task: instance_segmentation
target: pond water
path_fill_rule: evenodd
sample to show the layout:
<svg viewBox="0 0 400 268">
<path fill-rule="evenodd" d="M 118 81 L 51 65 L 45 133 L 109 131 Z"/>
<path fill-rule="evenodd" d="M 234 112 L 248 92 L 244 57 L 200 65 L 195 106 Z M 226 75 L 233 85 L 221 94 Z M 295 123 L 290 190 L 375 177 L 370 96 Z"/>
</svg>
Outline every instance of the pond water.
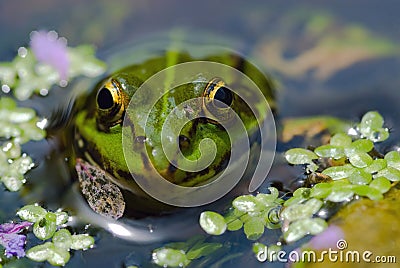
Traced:
<svg viewBox="0 0 400 268">
<path fill-rule="evenodd" d="M 19 46 L 28 45 L 30 31 L 39 29 L 54 30 L 66 37 L 71 46 L 87 43 L 95 44 L 100 58 L 106 60 L 120 47 L 145 42 L 156 42 L 166 33 L 178 28 L 194 36 L 207 36 L 195 42 L 218 43 L 220 38 L 232 48 L 248 56 L 258 66 L 277 80 L 278 94 L 277 124 L 286 117 L 325 114 L 337 116 L 357 122 L 362 114 L 370 110 L 378 110 L 393 130 L 389 144 L 394 146 L 400 139 L 399 123 L 400 115 L 400 52 L 398 45 L 400 38 L 400 19 L 398 12 L 400 5 L 399 1 L 350 1 L 267 1 L 261 0 L 244 2 L 233 0 L 178 1 L 136 0 L 98 1 L 2 0 L 0 4 L 0 61 L 12 60 Z M 152 225 L 157 235 L 163 237 L 162 241 L 150 243 L 139 243 L 118 238 L 103 229 L 89 226 L 88 230 L 96 239 L 96 248 L 83 252 L 75 252 L 67 267 L 125 267 L 131 265 L 142 267 L 151 267 L 151 251 L 170 241 L 183 241 L 195 234 L 202 234 L 200 228 L 196 226 L 199 210 L 194 209 L 180 214 L 145 219 L 138 225 L 147 226 Z M 15 219 L 15 210 L 28 203 L 39 202 L 52 209 L 73 207 L 71 192 L 69 173 L 65 160 L 69 157 L 61 152 L 58 139 L 51 137 L 44 141 L 30 142 L 23 147 L 39 165 L 28 174 L 29 181 L 19 194 L 0 190 L 0 222 Z M 263 267 L 268 264 L 258 262 L 251 251 L 251 242 L 246 239 L 241 231 L 209 239 L 213 241 L 225 243 L 228 250 L 209 260 L 199 260 L 192 267 Z M 56 88 L 47 98 L 35 97 L 20 104 L 35 108 L 41 116 L 48 117 L 64 104 L 69 93 Z M 288 180 L 297 175 L 275 166 L 261 190 L 267 188 L 271 180 Z M 267 231 L 262 241 L 267 244 L 278 240 L 279 232 Z M 50 264 L 38 264 L 28 261 L 15 262 L 16 267 L 48 267 Z M 157 226 L 170 225 L 166 235 L 157 233 Z M 288 149 L 288 144 L 278 143 L 278 153 Z M 75 227 L 82 232 L 85 227 L 78 222 Z M 276 263 L 270 267 L 284 267 L 284 264 Z M 59 135 L 63 130 L 51 134 Z M 186 230 L 187 225 L 195 226 Z"/>
</svg>

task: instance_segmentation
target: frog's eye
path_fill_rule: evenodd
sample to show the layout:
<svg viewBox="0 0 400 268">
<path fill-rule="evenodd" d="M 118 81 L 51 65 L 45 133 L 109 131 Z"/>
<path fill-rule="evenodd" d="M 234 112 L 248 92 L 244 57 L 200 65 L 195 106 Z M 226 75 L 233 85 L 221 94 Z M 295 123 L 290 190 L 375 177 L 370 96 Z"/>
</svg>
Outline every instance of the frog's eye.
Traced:
<svg viewBox="0 0 400 268">
<path fill-rule="evenodd" d="M 209 82 L 205 88 L 203 95 L 204 99 L 204 106 L 206 111 L 210 113 L 219 120 L 225 121 L 229 119 L 227 115 L 232 114 L 227 111 L 233 105 L 234 99 L 234 95 L 232 91 L 228 88 L 223 80 L 219 78 L 214 78 Z"/>
<path fill-rule="evenodd" d="M 126 105 L 126 97 L 121 87 L 117 81 L 113 79 L 108 81 L 98 90 L 96 98 L 97 110 L 97 123 L 99 128 L 103 130 L 107 130 L 111 127 L 122 122 L 122 119 L 125 111 Z"/>
</svg>

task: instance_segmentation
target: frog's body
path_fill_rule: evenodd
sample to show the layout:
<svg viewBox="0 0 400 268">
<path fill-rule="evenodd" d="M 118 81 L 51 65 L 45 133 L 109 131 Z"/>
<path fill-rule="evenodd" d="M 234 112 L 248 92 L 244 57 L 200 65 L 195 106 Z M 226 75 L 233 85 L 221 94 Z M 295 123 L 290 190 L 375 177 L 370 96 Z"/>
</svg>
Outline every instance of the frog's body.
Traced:
<svg viewBox="0 0 400 268">
<path fill-rule="evenodd" d="M 176 184 L 184 186 L 196 186 L 206 183 L 225 168 L 230 158 L 231 142 L 225 129 L 217 122 L 202 118 L 188 107 L 184 111 L 186 116 L 196 118 L 191 120 L 183 127 L 177 140 L 171 142 L 177 142 L 183 154 L 188 160 L 196 160 L 201 154 L 199 150 L 199 143 L 206 138 L 210 138 L 215 142 L 217 149 L 215 159 L 208 167 L 197 172 L 185 171 L 175 167 L 180 163 L 171 164 L 163 153 L 161 142 L 161 131 L 167 115 L 178 105 L 187 100 L 211 95 L 229 106 L 237 113 L 244 124 L 251 144 L 256 142 L 259 132 L 257 120 L 245 102 L 226 88 L 223 78 L 218 78 L 213 82 L 202 79 L 189 83 L 181 85 L 166 93 L 152 108 L 146 126 L 141 121 L 147 111 L 142 111 L 139 107 L 134 114 L 125 110 L 132 97 L 144 81 L 165 68 L 176 64 L 198 60 L 222 63 L 242 71 L 254 81 L 270 104 L 273 105 L 273 92 L 271 83 L 257 68 L 237 55 L 230 52 L 198 58 L 191 57 L 188 53 L 171 50 L 162 55 L 125 68 L 113 74 L 98 84 L 93 92 L 87 97 L 84 107 L 76 115 L 76 142 L 80 155 L 90 160 L 113 177 L 114 183 L 137 195 L 148 197 L 134 181 L 131 174 L 150 180 L 155 170 L 167 180 Z M 122 144 L 123 128 L 129 128 L 129 132 L 132 136 L 130 160 L 132 164 L 128 170 Z M 123 125 L 124 114 L 129 117 Z M 151 88 L 148 92 L 149 99 L 152 95 Z M 262 115 L 264 111 L 256 111 L 265 119 Z M 156 168 L 151 170 L 150 165 Z"/>
</svg>

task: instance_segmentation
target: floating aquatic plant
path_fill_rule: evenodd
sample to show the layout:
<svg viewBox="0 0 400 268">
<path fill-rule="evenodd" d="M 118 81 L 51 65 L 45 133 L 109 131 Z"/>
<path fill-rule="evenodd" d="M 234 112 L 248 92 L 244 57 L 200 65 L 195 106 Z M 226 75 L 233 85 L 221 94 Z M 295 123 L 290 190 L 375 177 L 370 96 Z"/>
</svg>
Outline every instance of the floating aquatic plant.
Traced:
<svg viewBox="0 0 400 268">
<path fill-rule="evenodd" d="M 360 123 L 346 133 L 340 132 L 333 135 L 328 144 L 322 145 L 314 149 L 294 148 L 287 151 L 284 156 L 291 165 L 304 165 L 305 173 L 310 181 L 309 186 L 297 188 L 289 199 L 279 196 L 278 190 L 272 187 L 268 188 L 271 193 L 259 193 L 255 195 L 246 195 L 240 196 L 233 200 L 232 206 L 224 215 L 211 211 L 203 212 L 200 217 L 200 225 L 206 233 L 213 235 L 220 235 L 227 231 L 236 231 L 242 229 L 249 240 L 258 240 L 266 229 L 282 228 L 282 242 L 292 243 L 308 235 L 316 235 L 303 248 L 319 249 L 330 246 L 344 236 L 342 231 L 336 226 L 328 226 L 326 209 L 333 204 L 345 205 L 356 196 L 368 198 L 372 200 L 379 200 L 383 198 L 383 194 L 389 191 L 394 182 L 400 181 L 400 153 L 396 151 L 391 151 L 383 155 L 375 150 L 374 143 L 386 140 L 389 136 L 389 131 L 384 126 L 384 120 L 378 112 L 373 111 L 365 114 L 362 118 Z M 265 245 L 256 241 L 252 249 L 257 255 Z M 281 240 L 275 245 L 271 245 L 267 247 L 278 252 L 281 247 Z M 171 250 L 169 258 L 173 258 L 175 252 Z"/>
<path fill-rule="evenodd" d="M 70 250 L 85 250 L 91 248 L 94 244 L 94 238 L 86 234 L 74 234 L 72 235 L 68 229 L 63 228 L 69 219 L 69 215 L 66 212 L 62 211 L 51 212 L 35 204 L 33 205 L 27 205 L 18 210 L 17 214 L 23 221 L 24 219 L 25 226 L 33 225 L 33 234 L 39 239 L 45 241 L 51 239 L 43 244 L 37 245 L 27 250 L 26 255 L 29 259 L 39 262 L 48 261 L 51 265 L 58 266 L 63 266 L 70 260 Z M 20 257 L 24 256 L 25 252 L 20 253 Z"/>
<path fill-rule="evenodd" d="M 37 117 L 35 112 L 33 109 L 24 107 L 18 107 L 16 103 L 13 99 L 6 97 L 2 97 L 0 100 L 0 122 L 1 126 L 0 133 L 0 137 L 5 141 L 0 144 L 0 178 L 5 187 L 11 191 L 18 191 L 22 186 L 25 181 L 24 174 L 30 170 L 34 166 L 32 159 L 26 154 L 21 152 L 21 145 L 31 140 L 37 141 L 42 139 L 45 137 L 46 133 L 42 125 L 42 121 Z"/>
<path fill-rule="evenodd" d="M 35 31 L 31 33 L 30 48 L 20 47 L 17 55 L 12 62 L 6 62 L 0 63 L 0 78 L 2 91 L 6 93 L 13 91 L 15 97 L 19 100 L 26 100 L 34 93 L 38 93 L 43 96 L 47 95 L 52 86 L 57 84 L 62 87 L 65 87 L 71 79 L 81 75 L 92 77 L 102 74 L 105 70 L 105 63 L 99 60 L 95 56 L 95 51 L 93 47 L 88 45 L 81 45 L 73 48 L 67 46 L 67 40 L 64 38 L 59 38 L 55 31 L 46 32 L 42 31 L 37 32 Z"/>
</svg>

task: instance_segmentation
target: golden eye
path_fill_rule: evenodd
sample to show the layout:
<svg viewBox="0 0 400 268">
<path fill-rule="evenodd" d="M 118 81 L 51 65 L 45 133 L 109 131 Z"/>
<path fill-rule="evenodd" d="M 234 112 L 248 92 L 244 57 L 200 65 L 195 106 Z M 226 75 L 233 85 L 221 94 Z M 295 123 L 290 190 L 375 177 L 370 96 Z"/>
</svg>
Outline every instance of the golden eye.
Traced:
<svg viewBox="0 0 400 268">
<path fill-rule="evenodd" d="M 123 116 L 126 108 L 128 104 L 128 99 L 126 95 L 117 81 L 113 79 L 110 79 L 99 89 L 96 96 L 97 112 L 97 124 L 100 129 L 107 131 L 109 128 L 122 122 Z"/>
<path fill-rule="evenodd" d="M 227 121 L 232 116 L 232 111 L 229 111 L 231 106 L 233 105 L 234 99 L 234 95 L 232 91 L 228 88 L 223 80 L 219 78 L 213 78 L 206 86 L 203 94 L 204 100 L 204 105 L 206 112 L 210 113 L 215 117 L 216 121 Z"/>
</svg>

